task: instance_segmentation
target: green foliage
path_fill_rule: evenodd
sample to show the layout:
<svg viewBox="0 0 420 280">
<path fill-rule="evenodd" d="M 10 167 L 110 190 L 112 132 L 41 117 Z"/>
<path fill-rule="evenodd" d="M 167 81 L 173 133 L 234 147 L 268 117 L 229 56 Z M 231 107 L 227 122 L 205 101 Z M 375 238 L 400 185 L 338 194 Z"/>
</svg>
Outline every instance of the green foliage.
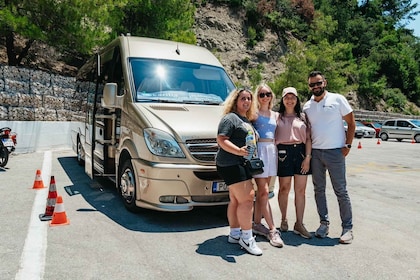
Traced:
<svg viewBox="0 0 420 280">
<path fill-rule="evenodd" d="M 85 54 L 91 52 L 93 47 L 100 45 L 107 41 L 113 35 L 109 31 L 110 25 L 115 21 L 110 15 L 111 11 L 120 7 L 126 0 L 115 1 L 109 0 L 97 0 L 93 1 L 77 0 L 9 0 L 0 2 L 0 36 L 5 38 L 8 56 L 9 65 L 19 65 L 23 58 L 27 55 L 34 40 L 42 41 L 62 51 Z M 27 40 L 25 47 L 21 50 L 17 49 L 15 45 L 15 35 L 19 35 Z"/>
<path fill-rule="evenodd" d="M 332 91 L 345 93 L 356 88 L 356 84 L 354 82 L 357 71 L 357 66 L 352 56 L 351 45 L 347 44 L 339 43 L 332 45 L 325 40 L 320 41 L 317 45 L 305 45 L 295 40 L 289 42 L 288 48 L 289 50 L 283 61 L 286 65 L 287 71 L 279 77 L 278 81 L 275 82 L 276 85 L 282 85 L 282 87 L 293 86 L 297 88 L 299 92 L 306 93 L 309 98 L 307 82 L 307 77 L 310 71 L 319 70 L 326 76 L 328 83 L 328 88 Z"/>
<path fill-rule="evenodd" d="M 195 7 L 190 1 L 184 0 L 131 0 L 128 4 L 123 7 L 121 11 L 115 11 L 121 19 L 121 24 L 116 29 L 117 33 L 130 33 L 131 35 L 173 40 L 194 44 L 196 39 L 192 29 L 194 22 L 194 17 Z"/>
<path fill-rule="evenodd" d="M 399 89 L 392 88 L 388 88 L 383 91 L 383 98 L 388 106 L 388 110 L 390 111 L 397 112 L 403 112 L 405 106 L 407 102 L 407 98 L 403 95 Z"/>
<path fill-rule="evenodd" d="M 251 85 L 257 86 L 262 80 L 262 75 L 261 73 L 264 69 L 265 68 L 261 65 L 259 65 L 255 68 L 253 68 L 248 71 L 248 75 Z"/>
<path fill-rule="evenodd" d="M 134 35 L 168 39 L 195 44 L 196 39 L 192 29 L 194 22 L 194 6 L 189 0 L 93 0 L 89 1 L 83 0 L 0 0 L 0 36 L 5 38 L 9 65 L 19 65 L 23 58 L 27 55 L 34 40 L 42 41 L 59 50 L 68 53 L 72 53 L 76 56 L 93 53 L 94 49 L 103 45 L 122 33 L 130 33 Z M 26 46 L 22 49 L 16 48 L 15 43 L 16 34 L 26 39 Z"/>
<path fill-rule="evenodd" d="M 256 32 L 255 28 L 254 28 L 250 26 L 249 28 L 248 26 L 248 38 L 247 45 L 252 48 L 253 47 L 255 46 L 257 42 L 256 39 Z"/>
</svg>

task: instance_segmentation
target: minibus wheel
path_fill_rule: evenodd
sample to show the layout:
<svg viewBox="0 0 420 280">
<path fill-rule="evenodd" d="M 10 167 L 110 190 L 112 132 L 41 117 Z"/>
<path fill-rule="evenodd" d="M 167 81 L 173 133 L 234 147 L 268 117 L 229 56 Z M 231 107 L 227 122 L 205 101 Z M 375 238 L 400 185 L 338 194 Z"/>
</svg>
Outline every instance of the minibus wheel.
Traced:
<svg viewBox="0 0 420 280">
<path fill-rule="evenodd" d="M 139 209 L 136 205 L 136 187 L 135 174 L 130 160 L 126 160 L 123 165 L 120 173 L 119 186 L 119 190 L 125 206 L 129 211 L 135 212 Z"/>
</svg>

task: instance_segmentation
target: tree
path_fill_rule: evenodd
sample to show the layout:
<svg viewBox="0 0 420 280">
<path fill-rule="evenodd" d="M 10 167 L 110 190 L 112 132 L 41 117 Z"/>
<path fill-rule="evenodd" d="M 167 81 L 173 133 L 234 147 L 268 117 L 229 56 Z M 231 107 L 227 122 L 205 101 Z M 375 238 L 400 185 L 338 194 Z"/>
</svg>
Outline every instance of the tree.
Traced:
<svg viewBox="0 0 420 280">
<path fill-rule="evenodd" d="M 66 51 L 74 54 L 76 53 L 87 54 L 91 52 L 94 47 L 100 45 L 114 35 L 111 31 L 114 23 L 116 25 L 116 20 L 111 17 L 110 13 L 113 9 L 121 7 L 126 0 L 94 0 L 89 1 L 81 0 L 0 0 L 0 37 L 4 38 L 7 51 L 8 64 L 16 66 L 21 64 L 22 60 L 27 56 L 34 41 L 37 40 L 42 41 L 60 51 Z M 25 39 L 25 43 L 23 48 L 17 48 L 15 39 L 18 35 Z"/>
<path fill-rule="evenodd" d="M 196 38 L 192 28 L 194 23 L 194 16 L 195 8 L 189 0 L 132 0 L 119 11 L 115 11 L 116 15 L 121 18 L 121 23 L 117 29 L 117 33 L 130 33 L 136 36 L 141 36 L 180 41 L 188 43 L 196 43 Z"/>
</svg>

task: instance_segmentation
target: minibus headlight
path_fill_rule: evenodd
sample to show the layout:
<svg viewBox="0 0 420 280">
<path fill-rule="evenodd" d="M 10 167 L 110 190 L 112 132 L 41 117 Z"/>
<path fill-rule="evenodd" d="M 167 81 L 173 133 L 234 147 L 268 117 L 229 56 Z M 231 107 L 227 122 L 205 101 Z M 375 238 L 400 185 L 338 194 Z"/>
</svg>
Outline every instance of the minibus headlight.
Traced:
<svg viewBox="0 0 420 280">
<path fill-rule="evenodd" d="M 146 128 L 148 129 L 144 129 L 144 138 L 147 146 L 151 153 L 158 156 L 171 157 L 186 158 L 180 147 L 173 137 L 169 134 L 163 131 L 151 128 Z"/>
</svg>

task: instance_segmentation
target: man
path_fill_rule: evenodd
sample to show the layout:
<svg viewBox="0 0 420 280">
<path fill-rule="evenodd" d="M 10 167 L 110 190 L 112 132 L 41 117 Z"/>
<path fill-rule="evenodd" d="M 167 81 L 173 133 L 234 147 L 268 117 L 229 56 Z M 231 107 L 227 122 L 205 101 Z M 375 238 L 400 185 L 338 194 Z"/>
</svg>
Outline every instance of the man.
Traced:
<svg viewBox="0 0 420 280">
<path fill-rule="evenodd" d="M 311 162 L 312 172 L 312 177 L 318 213 L 320 218 L 320 225 L 315 233 L 315 237 L 324 238 L 329 234 L 329 220 L 326 196 L 326 171 L 328 170 L 333 188 L 338 200 L 340 215 L 342 222 L 342 233 L 339 242 L 343 244 L 350 244 L 353 239 L 352 209 L 350 199 L 347 190 L 345 158 L 350 151 L 354 135 L 356 125 L 353 111 L 345 97 L 339 94 L 326 91 L 327 81 L 321 72 L 317 71 L 310 72 L 308 79 L 309 88 L 313 95 L 310 100 L 305 103 L 303 109 L 307 116 L 311 127 L 312 145 L 312 158 Z M 347 122 L 348 126 L 347 132 L 344 130 L 343 119 Z"/>
</svg>

